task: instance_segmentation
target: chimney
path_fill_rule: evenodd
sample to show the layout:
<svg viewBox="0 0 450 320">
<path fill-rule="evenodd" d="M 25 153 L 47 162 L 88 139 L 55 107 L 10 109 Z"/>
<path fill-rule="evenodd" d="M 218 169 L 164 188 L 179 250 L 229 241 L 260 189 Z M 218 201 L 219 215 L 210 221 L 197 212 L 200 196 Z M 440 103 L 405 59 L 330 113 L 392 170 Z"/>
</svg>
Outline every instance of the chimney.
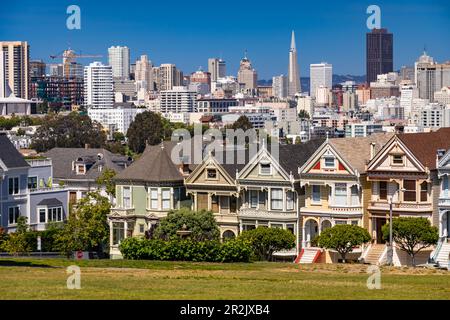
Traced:
<svg viewBox="0 0 450 320">
<path fill-rule="evenodd" d="M 375 154 L 375 144 L 376 143 L 372 142 L 370 144 L 370 159 L 368 160 L 372 160 L 374 158 Z"/>
</svg>

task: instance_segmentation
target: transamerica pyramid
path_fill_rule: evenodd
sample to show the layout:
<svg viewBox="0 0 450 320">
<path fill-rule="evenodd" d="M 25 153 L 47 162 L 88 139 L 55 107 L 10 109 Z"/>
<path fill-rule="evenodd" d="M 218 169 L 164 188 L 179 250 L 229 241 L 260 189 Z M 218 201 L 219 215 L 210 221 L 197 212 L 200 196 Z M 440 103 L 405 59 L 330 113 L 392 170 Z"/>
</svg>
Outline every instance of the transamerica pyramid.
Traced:
<svg viewBox="0 0 450 320">
<path fill-rule="evenodd" d="M 291 43 L 289 52 L 289 56 L 288 79 L 288 97 L 294 97 L 296 93 L 300 93 L 301 91 L 300 76 L 298 66 L 298 61 L 296 45 L 295 38 L 295 34 L 292 30 Z"/>
</svg>

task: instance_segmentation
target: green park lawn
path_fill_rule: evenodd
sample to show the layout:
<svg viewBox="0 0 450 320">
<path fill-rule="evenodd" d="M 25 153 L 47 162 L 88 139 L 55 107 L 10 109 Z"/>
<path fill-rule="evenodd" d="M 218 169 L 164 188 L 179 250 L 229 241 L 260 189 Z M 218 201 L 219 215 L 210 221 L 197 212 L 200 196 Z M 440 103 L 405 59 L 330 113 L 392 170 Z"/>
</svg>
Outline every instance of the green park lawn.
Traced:
<svg viewBox="0 0 450 320">
<path fill-rule="evenodd" d="M 64 259 L 0 258 L 1 299 L 445 299 L 450 300 L 450 272 L 442 270 L 385 267 L 381 268 L 381 289 L 369 290 L 366 285 L 368 274 L 366 265 L 354 264 L 326 264 L 298 265 L 291 263 L 272 263 L 266 262 L 225 264 L 207 263 L 112 260 L 91 260 L 75 261 Z M 68 290 L 66 284 L 67 276 L 66 267 L 75 264 L 81 267 L 81 290 Z"/>
</svg>

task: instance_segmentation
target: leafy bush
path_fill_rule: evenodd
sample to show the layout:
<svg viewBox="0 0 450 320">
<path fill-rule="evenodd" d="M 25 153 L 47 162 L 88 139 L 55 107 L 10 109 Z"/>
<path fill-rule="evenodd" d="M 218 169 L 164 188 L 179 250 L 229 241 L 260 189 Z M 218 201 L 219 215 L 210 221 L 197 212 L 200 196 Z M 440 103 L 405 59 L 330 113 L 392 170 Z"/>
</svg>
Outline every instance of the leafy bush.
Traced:
<svg viewBox="0 0 450 320">
<path fill-rule="evenodd" d="M 138 259 L 155 260 L 183 261 L 206 262 L 249 262 L 252 255 L 252 248 L 248 242 L 237 240 L 232 240 L 222 243 L 215 241 L 207 241 L 199 242 L 191 240 L 172 240 L 166 241 L 158 239 L 127 238 L 120 244 L 119 248 L 124 258 L 136 260 Z"/>
<path fill-rule="evenodd" d="M 319 246 L 323 248 L 336 250 L 340 254 L 344 263 L 345 261 L 346 254 L 352 252 L 354 246 L 358 246 L 371 240 L 371 237 L 367 230 L 361 227 L 354 225 L 343 224 L 341 225 L 336 225 L 330 228 L 325 229 L 319 236 L 316 241 Z"/>
<path fill-rule="evenodd" d="M 245 231 L 240 235 L 239 235 L 238 239 L 249 242 L 252 246 L 255 254 L 258 259 L 263 260 L 270 260 L 274 252 L 282 250 L 287 250 L 291 249 L 295 247 L 295 237 L 290 231 L 278 228 L 259 227 L 253 230 Z"/>
<path fill-rule="evenodd" d="M 407 253 L 411 258 L 413 267 L 415 265 L 415 258 L 418 252 L 435 244 L 438 242 L 439 236 L 437 227 L 431 225 L 430 221 L 426 218 L 414 217 L 400 217 L 393 219 L 392 227 L 393 231 L 393 240 L 396 246 Z M 390 229 L 389 224 L 385 224 L 382 228 L 383 237 L 387 240 L 389 239 Z"/>
<path fill-rule="evenodd" d="M 212 212 L 203 210 L 196 212 L 197 211 L 192 211 L 186 208 L 183 208 L 178 210 L 169 212 L 166 217 L 161 219 L 159 224 L 155 230 L 155 238 L 158 238 L 166 240 L 175 240 L 179 238 L 177 231 L 181 230 L 185 224 L 187 230 L 191 231 L 189 238 L 196 241 L 214 240 L 218 242 L 220 235 L 219 228 Z"/>
</svg>

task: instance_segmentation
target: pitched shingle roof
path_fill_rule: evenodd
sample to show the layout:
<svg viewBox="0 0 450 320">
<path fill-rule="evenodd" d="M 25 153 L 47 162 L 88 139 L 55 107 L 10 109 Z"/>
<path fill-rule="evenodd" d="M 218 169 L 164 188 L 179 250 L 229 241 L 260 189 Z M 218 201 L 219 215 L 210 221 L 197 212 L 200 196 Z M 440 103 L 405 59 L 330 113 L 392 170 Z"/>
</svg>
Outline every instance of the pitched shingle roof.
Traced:
<svg viewBox="0 0 450 320">
<path fill-rule="evenodd" d="M 61 206 L 63 205 L 61 201 L 55 198 L 51 198 L 47 199 L 44 199 L 37 204 L 39 206 L 45 206 L 52 207 Z"/>
<path fill-rule="evenodd" d="M 59 179 L 95 180 L 103 173 L 99 170 L 99 166 L 113 170 L 117 173 L 123 171 L 125 167 L 131 163 L 131 159 L 126 156 L 116 155 L 105 149 L 99 148 L 54 148 L 42 154 L 45 156 L 52 159 L 53 169 L 53 177 Z M 87 165 L 86 172 L 84 175 L 76 174 L 76 170 L 72 170 L 72 162 L 79 160 Z"/>
<path fill-rule="evenodd" d="M 384 145 L 393 137 L 394 133 L 377 133 L 364 137 L 358 137 L 336 138 L 329 139 L 330 144 L 344 159 L 349 164 L 360 173 L 365 173 L 365 165 L 370 161 L 370 149 L 371 143 L 374 143 L 375 149 L 374 155 L 383 148 Z"/>
<path fill-rule="evenodd" d="M 172 149 L 176 144 L 176 142 L 168 141 L 163 142 L 163 149 L 161 145 L 147 146 L 141 157 L 137 160 L 129 167 L 116 176 L 115 180 L 141 181 L 148 182 L 183 182 L 184 177 L 179 169 L 179 166 L 172 161 L 171 156 Z"/>
<path fill-rule="evenodd" d="M 399 134 L 398 137 L 414 155 L 422 164 L 432 170 L 436 170 L 436 155 L 438 149 L 443 149 L 448 150 L 450 147 L 450 128 L 442 128 L 436 131 L 425 133 L 419 133 Z"/>
<path fill-rule="evenodd" d="M 11 169 L 12 168 L 29 167 L 29 165 L 22 156 L 19 152 L 14 146 L 9 139 L 5 134 L 0 134 L 0 157 L 1 161 L 5 164 L 7 168 Z"/>
<path fill-rule="evenodd" d="M 321 138 L 322 139 L 315 139 L 301 144 L 283 145 L 279 146 L 279 159 L 280 164 L 283 168 L 288 174 L 292 172 L 295 178 L 299 178 L 298 173 L 298 168 L 304 165 L 304 164 L 322 144 L 326 140 Z"/>
</svg>

